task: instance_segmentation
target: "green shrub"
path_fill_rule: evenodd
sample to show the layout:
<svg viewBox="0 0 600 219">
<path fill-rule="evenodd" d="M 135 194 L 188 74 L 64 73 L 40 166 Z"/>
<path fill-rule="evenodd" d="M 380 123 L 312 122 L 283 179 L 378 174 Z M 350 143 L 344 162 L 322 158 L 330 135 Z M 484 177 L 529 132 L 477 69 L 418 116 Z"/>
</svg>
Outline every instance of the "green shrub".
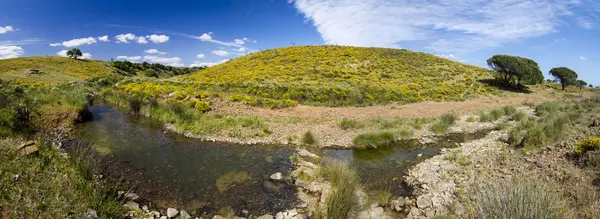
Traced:
<svg viewBox="0 0 600 219">
<path fill-rule="evenodd" d="M 476 122 L 476 119 L 473 117 L 469 117 L 465 120 L 470 123 Z"/>
<path fill-rule="evenodd" d="M 311 131 L 308 131 L 304 133 L 302 137 L 302 142 L 307 145 L 316 145 L 318 143 L 316 138 L 315 137 L 312 133 Z"/>
<path fill-rule="evenodd" d="M 132 95 L 127 99 L 128 101 L 128 106 L 131 113 L 137 114 L 140 112 L 142 105 L 143 101 L 140 97 L 136 95 Z"/>
<path fill-rule="evenodd" d="M 544 187 L 542 182 L 535 183 L 526 181 L 519 179 L 515 179 L 508 183 L 502 183 L 496 182 L 482 186 L 476 194 L 476 207 L 479 214 L 479 218 L 566 218 L 564 202 L 559 197 L 556 192 L 549 191 Z"/>
<path fill-rule="evenodd" d="M 339 124 L 339 127 L 344 130 L 355 129 L 360 129 L 362 126 L 362 124 L 357 120 L 346 118 L 345 118 L 341 120 Z"/>
<path fill-rule="evenodd" d="M 511 116 L 515 114 L 516 112 L 517 114 L 517 109 L 515 107 L 511 106 L 504 106 L 502 109 L 504 113 L 504 115 L 509 116 Z"/>
<path fill-rule="evenodd" d="M 376 132 L 360 134 L 353 139 L 353 144 L 354 146 L 362 148 L 373 147 L 375 148 L 388 145 L 392 143 L 396 140 L 396 136 L 393 132 L 389 131 L 383 131 L 381 132 Z"/>
<path fill-rule="evenodd" d="M 575 143 L 574 147 L 576 152 L 579 153 L 584 153 L 588 151 L 591 151 L 600 149 L 600 138 L 594 137 L 589 137 L 591 138 L 587 138 Z"/>
<path fill-rule="evenodd" d="M 495 109 L 491 111 L 490 114 L 492 117 L 493 121 L 495 121 L 499 119 L 503 116 L 504 116 L 504 110 L 500 109 Z"/>
<path fill-rule="evenodd" d="M 438 121 L 431 126 L 431 130 L 436 133 L 440 134 L 445 133 L 448 129 L 450 127 L 455 124 L 455 122 L 458 118 L 458 116 L 454 113 L 446 113 L 440 117 Z"/>
<path fill-rule="evenodd" d="M 407 138 L 412 137 L 414 133 L 413 129 L 409 126 L 406 125 L 401 127 L 398 130 L 398 135 L 402 137 Z"/>
<path fill-rule="evenodd" d="M 510 120 L 519 122 L 524 120 L 527 119 L 527 114 L 526 114 L 523 112 L 519 112 L 514 114 L 513 114 L 511 118 L 510 119 Z"/>
</svg>

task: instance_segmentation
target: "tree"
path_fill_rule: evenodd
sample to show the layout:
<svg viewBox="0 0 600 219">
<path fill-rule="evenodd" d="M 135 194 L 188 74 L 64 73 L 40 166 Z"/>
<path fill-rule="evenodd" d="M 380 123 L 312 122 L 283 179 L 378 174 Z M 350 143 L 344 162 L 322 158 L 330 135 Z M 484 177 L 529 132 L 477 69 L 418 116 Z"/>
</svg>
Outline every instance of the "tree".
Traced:
<svg viewBox="0 0 600 219">
<path fill-rule="evenodd" d="M 537 63 L 530 59 L 522 57 L 505 55 L 494 55 L 493 57 L 487 60 L 487 64 L 495 71 L 500 74 L 501 79 L 509 86 L 515 86 L 518 88 L 524 84 L 535 84 L 542 83 L 544 78 L 542 73 Z"/>
<path fill-rule="evenodd" d="M 593 85 L 592 84 L 588 84 L 589 89 L 590 88 L 593 88 Z"/>
<path fill-rule="evenodd" d="M 69 56 L 69 57 L 77 59 L 77 57 L 79 57 L 83 55 L 79 48 L 74 48 L 68 51 L 67 52 L 67 56 Z"/>
<path fill-rule="evenodd" d="M 587 82 L 586 82 L 582 80 L 577 80 L 575 83 L 575 85 L 580 87 L 580 90 L 584 88 L 586 85 L 587 87 Z"/>
<path fill-rule="evenodd" d="M 562 86 L 562 90 L 566 90 L 564 89 L 569 85 L 574 85 L 576 81 L 578 76 L 577 73 L 566 67 L 558 67 L 550 70 L 550 75 L 554 76 L 557 80 L 559 80 Z"/>
</svg>

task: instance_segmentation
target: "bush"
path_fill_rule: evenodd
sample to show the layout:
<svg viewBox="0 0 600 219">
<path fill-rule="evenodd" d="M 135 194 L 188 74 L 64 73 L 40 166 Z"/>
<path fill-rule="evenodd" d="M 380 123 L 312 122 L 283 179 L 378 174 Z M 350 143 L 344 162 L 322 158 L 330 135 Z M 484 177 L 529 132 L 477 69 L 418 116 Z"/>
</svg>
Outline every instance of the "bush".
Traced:
<svg viewBox="0 0 600 219">
<path fill-rule="evenodd" d="M 504 116 L 504 112 L 506 112 L 502 109 L 495 109 L 491 111 L 490 114 L 492 117 L 493 121 L 495 121 L 499 119 L 503 116 Z"/>
<path fill-rule="evenodd" d="M 470 123 L 476 122 L 476 119 L 473 117 L 469 117 L 465 120 Z"/>
<path fill-rule="evenodd" d="M 510 120 L 519 122 L 524 120 L 527 119 L 527 114 L 526 114 L 523 112 L 519 112 L 514 114 L 513 114 Z"/>
<path fill-rule="evenodd" d="M 137 114 L 140 112 L 142 105 L 143 101 L 140 97 L 136 95 L 132 95 L 127 99 L 128 101 L 128 106 L 131 113 Z"/>
<path fill-rule="evenodd" d="M 488 113 L 484 112 L 480 112 L 479 115 L 479 121 L 482 122 L 493 122 L 494 120 L 492 115 Z"/>
<path fill-rule="evenodd" d="M 548 191 L 543 185 L 543 183 L 539 183 L 529 182 L 518 179 L 514 179 L 509 183 L 500 183 L 496 182 L 483 186 L 479 190 L 476 195 L 476 206 L 479 214 L 479 218 L 565 218 L 565 208 L 562 201 L 555 192 Z"/>
<path fill-rule="evenodd" d="M 353 144 L 354 146 L 362 148 L 373 147 L 375 148 L 388 145 L 392 143 L 396 140 L 396 135 L 392 132 L 388 131 L 384 131 L 382 132 L 376 132 L 360 134 L 353 139 Z"/>
<path fill-rule="evenodd" d="M 306 131 L 302 137 L 302 142 L 307 145 L 316 145 L 318 143 L 315 137 L 312 133 L 311 131 Z"/>
<path fill-rule="evenodd" d="M 438 121 L 431 126 L 431 130 L 436 133 L 440 134 L 445 133 L 448 129 L 450 127 L 455 124 L 455 122 L 458 118 L 458 116 L 454 113 L 447 113 L 443 115 L 442 115 Z"/>
<path fill-rule="evenodd" d="M 354 215 L 358 209 L 358 204 L 356 194 L 359 184 L 358 176 L 355 170 L 349 167 L 346 163 L 339 161 L 334 161 L 332 164 L 324 166 L 320 169 L 319 174 L 331 183 L 331 189 L 329 194 L 325 199 L 325 209 L 320 209 L 318 214 L 324 214 L 317 216 L 317 218 L 336 219 L 345 219 L 354 218 Z"/>
<path fill-rule="evenodd" d="M 195 103 L 194 107 L 197 111 L 202 112 L 202 113 L 207 112 L 211 110 L 211 107 L 209 103 L 202 101 L 195 101 Z"/>
<path fill-rule="evenodd" d="M 515 107 L 511 106 L 504 106 L 502 109 L 504 113 L 504 115 L 509 116 L 511 116 L 515 114 L 516 112 L 517 114 L 517 109 Z"/>
<path fill-rule="evenodd" d="M 339 127 L 344 130 L 353 129 L 358 129 L 362 127 L 362 125 L 359 121 L 352 119 L 345 118 L 341 120 L 339 124 Z"/>
<path fill-rule="evenodd" d="M 591 151 L 600 149 L 600 138 L 594 137 L 590 137 L 575 143 L 574 147 L 576 152 L 581 154 L 582 153 L 586 153 L 587 151 Z"/>
</svg>

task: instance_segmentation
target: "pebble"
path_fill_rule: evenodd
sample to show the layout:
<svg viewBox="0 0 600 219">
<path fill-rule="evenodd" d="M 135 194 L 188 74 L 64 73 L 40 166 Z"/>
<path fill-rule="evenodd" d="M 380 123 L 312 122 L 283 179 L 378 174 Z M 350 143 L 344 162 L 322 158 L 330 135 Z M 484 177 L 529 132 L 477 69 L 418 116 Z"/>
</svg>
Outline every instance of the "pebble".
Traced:
<svg viewBox="0 0 600 219">
<path fill-rule="evenodd" d="M 177 209 L 173 208 L 168 208 L 167 211 L 167 216 L 168 218 L 172 218 L 176 216 L 179 212 Z"/>
</svg>

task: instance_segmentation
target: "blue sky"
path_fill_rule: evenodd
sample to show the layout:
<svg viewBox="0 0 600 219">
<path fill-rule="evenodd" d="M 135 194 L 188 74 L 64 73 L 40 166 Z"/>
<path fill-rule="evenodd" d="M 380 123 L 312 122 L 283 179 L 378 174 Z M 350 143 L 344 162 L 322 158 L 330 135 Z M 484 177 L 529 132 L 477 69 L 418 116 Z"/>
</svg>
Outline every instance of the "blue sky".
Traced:
<svg viewBox="0 0 600 219">
<path fill-rule="evenodd" d="M 88 58 L 155 62 L 174 66 L 213 65 L 248 53 L 271 48 L 295 45 L 317 45 L 328 44 L 403 48 L 430 53 L 462 62 L 485 67 L 485 60 L 495 54 L 510 54 L 531 58 L 538 62 L 547 79 L 550 68 L 564 65 L 578 72 L 580 78 L 594 84 L 600 85 L 600 76 L 596 73 L 600 67 L 598 53 L 600 49 L 600 1 L 590 0 L 432 0 L 428 1 L 398 0 L 217 0 L 172 1 L 106 0 L 102 1 L 40 0 L 0 1 L 0 58 L 42 55 L 60 55 L 70 48 L 79 47 Z"/>
</svg>

